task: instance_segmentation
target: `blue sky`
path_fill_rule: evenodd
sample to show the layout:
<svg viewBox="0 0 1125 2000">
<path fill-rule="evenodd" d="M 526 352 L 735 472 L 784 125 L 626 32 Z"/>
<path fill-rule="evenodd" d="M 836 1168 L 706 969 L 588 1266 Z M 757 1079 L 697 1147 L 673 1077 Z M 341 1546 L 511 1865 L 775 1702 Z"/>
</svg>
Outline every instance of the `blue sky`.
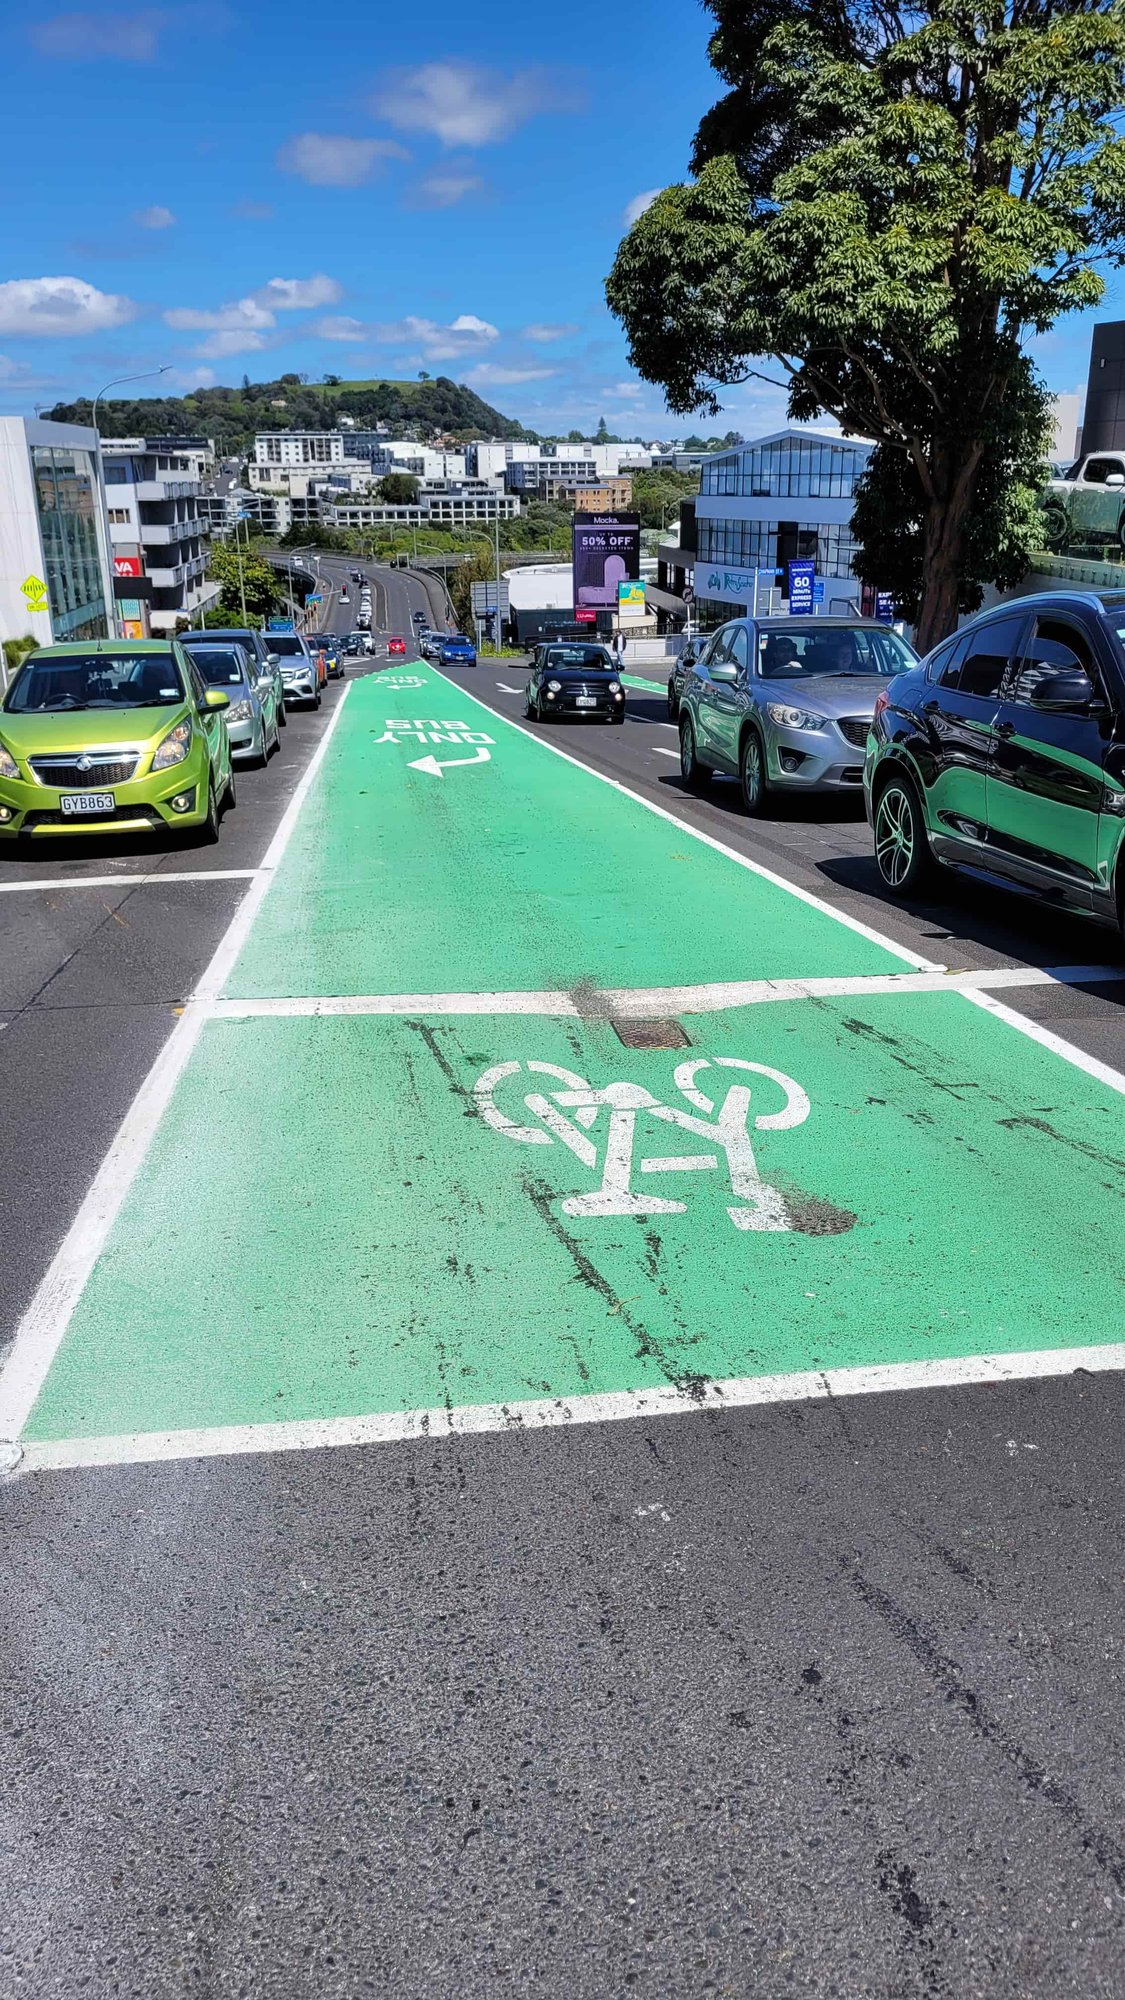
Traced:
<svg viewBox="0 0 1125 2000">
<path fill-rule="evenodd" d="M 346 376 L 448 374 L 535 428 L 590 428 L 602 414 L 622 434 L 669 435 L 694 426 L 666 415 L 661 394 L 633 378 L 601 288 L 632 204 L 685 172 L 694 126 L 721 87 L 706 61 L 708 18 L 692 0 L 571 0 L 566 9 L 532 7 L 527 0 L 479 0 L 474 10 L 437 0 L 417 9 L 341 1 L 323 11 L 288 0 L 181 0 L 139 9 L 62 11 L 34 3 L 6 28 L 5 191 L 0 198 L 0 408 L 17 411 L 99 389 L 110 377 L 171 364 L 163 387 L 271 378 L 289 369 Z M 1041 344 L 1038 357 L 1052 389 L 1084 382 L 1090 327 L 1076 320 Z M 750 434 L 781 419 L 781 398 L 760 384 L 731 392 L 725 422 Z M 1100 316 L 1124 309 L 1118 285 Z"/>
</svg>

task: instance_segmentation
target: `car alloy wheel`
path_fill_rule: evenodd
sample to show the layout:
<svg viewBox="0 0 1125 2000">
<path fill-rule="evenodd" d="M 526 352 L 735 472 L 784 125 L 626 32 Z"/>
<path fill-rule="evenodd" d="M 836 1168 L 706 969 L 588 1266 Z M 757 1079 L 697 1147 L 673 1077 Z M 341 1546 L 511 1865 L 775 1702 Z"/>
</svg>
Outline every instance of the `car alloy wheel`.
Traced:
<svg viewBox="0 0 1125 2000">
<path fill-rule="evenodd" d="M 879 793 L 875 810 L 874 831 L 876 861 L 883 883 L 894 894 L 905 894 L 915 888 L 925 875 L 930 858 L 919 805 L 912 787 L 902 780 L 891 778 Z"/>
<path fill-rule="evenodd" d="M 680 756 L 682 781 L 687 788 L 696 792 L 705 791 L 712 773 L 698 762 L 694 729 L 691 719 L 684 715 L 680 727 Z"/>
<path fill-rule="evenodd" d="M 744 809 L 749 814 L 755 815 L 761 811 L 766 795 L 766 780 L 763 747 L 756 730 L 749 728 L 744 736 L 740 756 L 740 790 Z"/>
</svg>

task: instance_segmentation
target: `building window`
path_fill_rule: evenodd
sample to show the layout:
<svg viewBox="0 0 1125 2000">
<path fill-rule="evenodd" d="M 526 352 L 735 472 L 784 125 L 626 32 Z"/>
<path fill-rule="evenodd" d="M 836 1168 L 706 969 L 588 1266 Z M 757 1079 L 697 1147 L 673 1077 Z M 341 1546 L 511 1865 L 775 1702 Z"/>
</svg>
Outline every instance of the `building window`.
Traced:
<svg viewBox="0 0 1125 2000">
<path fill-rule="evenodd" d="M 56 643 L 108 636 L 108 618 L 97 530 L 96 480 L 90 454 L 84 451 L 33 445 L 31 455 L 53 634 Z"/>
<path fill-rule="evenodd" d="M 128 509 L 120 508 L 112 508 L 108 510 L 108 521 L 113 525 L 129 525 L 131 517 Z"/>
<path fill-rule="evenodd" d="M 709 460 L 702 469 L 701 493 L 728 497 L 851 498 L 867 454 L 845 443 L 822 439 L 785 437 L 766 445 L 756 446 Z"/>
</svg>

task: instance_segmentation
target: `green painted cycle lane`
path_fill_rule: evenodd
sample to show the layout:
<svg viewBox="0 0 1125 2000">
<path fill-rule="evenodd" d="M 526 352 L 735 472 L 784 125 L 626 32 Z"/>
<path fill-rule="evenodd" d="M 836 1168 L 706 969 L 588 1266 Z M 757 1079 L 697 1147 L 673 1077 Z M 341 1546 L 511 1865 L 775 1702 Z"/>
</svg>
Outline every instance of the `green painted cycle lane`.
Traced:
<svg viewBox="0 0 1125 2000">
<path fill-rule="evenodd" d="M 423 665 L 354 682 L 331 750 L 226 991 L 238 998 L 638 987 L 903 970 L 903 958 L 730 859 L 478 705 Z M 444 766 L 441 775 L 417 766 L 430 758 Z"/>
<path fill-rule="evenodd" d="M 1118 1218 L 1125 1167 L 1120 1097 L 953 993 L 761 1005 L 688 1021 L 691 1048 L 648 1052 L 623 1047 L 609 1023 L 520 1016 L 421 1020 L 377 1016 L 220 1019 L 208 1024 L 77 1309 L 24 1435 L 44 1440 L 521 1401 L 743 1376 L 1108 1343 L 1120 1333 L 1125 1254 Z"/>
</svg>

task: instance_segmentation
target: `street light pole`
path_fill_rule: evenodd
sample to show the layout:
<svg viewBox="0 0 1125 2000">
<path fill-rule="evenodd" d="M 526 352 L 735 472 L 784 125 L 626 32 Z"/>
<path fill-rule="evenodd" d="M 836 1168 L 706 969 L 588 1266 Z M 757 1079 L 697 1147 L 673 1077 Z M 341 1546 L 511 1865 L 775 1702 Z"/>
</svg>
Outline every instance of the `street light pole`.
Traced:
<svg viewBox="0 0 1125 2000">
<path fill-rule="evenodd" d="M 158 377 L 169 371 L 171 364 L 165 364 L 156 369 L 113 379 L 104 385 L 94 396 L 91 411 L 91 427 L 94 433 L 99 490 L 99 496 L 104 499 L 105 487 L 100 437 L 97 428 L 97 414 L 98 404 L 111 388 L 136 381 Z M 115 595 L 109 606 L 110 637 L 119 637 Z M 106 518 L 107 549 L 112 573 L 112 543 L 108 534 L 108 518 Z"/>
</svg>

